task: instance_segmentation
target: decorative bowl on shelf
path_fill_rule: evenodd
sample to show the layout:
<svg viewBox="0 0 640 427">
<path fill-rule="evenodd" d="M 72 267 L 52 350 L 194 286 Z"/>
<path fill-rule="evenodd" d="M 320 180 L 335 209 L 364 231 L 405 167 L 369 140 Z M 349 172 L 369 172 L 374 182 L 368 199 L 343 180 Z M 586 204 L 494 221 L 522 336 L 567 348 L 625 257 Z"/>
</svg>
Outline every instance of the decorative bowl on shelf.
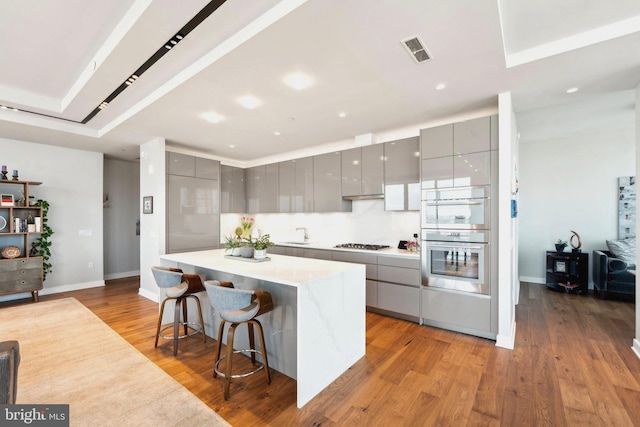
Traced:
<svg viewBox="0 0 640 427">
<path fill-rule="evenodd" d="M 21 252 L 19 248 L 15 246 L 8 246 L 3 248 L 2 252 L 2 256 L 5 258 L 11 259 L 16 258 L 20 256 Z"/>
</svg>

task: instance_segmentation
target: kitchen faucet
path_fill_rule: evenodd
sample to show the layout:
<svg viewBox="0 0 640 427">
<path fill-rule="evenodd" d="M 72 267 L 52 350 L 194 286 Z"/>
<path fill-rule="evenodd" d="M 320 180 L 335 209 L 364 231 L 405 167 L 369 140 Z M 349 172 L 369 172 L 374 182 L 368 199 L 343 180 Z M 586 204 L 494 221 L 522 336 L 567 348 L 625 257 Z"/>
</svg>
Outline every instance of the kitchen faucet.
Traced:
<svg viewBox="0 0 640 427">
<path fill-rule="evenodd" d="M 303 230 L 304 232 L 304 240 L 305 242 L 308 241 L 309 238 L 307 228 L 303 227 L 299 227 L 295 229 L 297 230 L 295 231 Z"/>
</svg>

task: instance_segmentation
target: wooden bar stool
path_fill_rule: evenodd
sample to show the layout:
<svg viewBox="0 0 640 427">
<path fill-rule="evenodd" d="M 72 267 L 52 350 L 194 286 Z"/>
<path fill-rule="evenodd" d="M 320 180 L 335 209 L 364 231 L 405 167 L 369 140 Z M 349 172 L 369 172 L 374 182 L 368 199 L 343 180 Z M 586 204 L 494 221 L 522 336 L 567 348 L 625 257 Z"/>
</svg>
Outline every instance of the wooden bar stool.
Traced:
<svg viewBox="0 0 640 427">
<path fill-rule="evenodd" d="M 177 356 L 178 346 L 178 340 L 201 332 L 203 337 L 203 342 L 206 342 L 206 337 L 202 312 L 199 298 L 194 294 L 205 291 L 201 278 L 195 274 L 184 274 L 181 269 L 153 266 L 152 271 L 158 287 L 166 289 L 166 296 L 161 305 L 158 320 L 155 341 L 155 347 L 157 347 L 159 337 L 167 339 L 173 339 L 173 354 Z M 175 311 L 173 324 L 165 326 L 161 329 L 163 314 L 165 305 L 168 300 L 175 300 Z M 188 321 L 187 302 L 189 298 L 195 300 L 199 316 L 199 324 L 197 323 Z M 173 327 L 173 336 L 162 335 L 164 331 Z M 184 334 L 180 335 L 180 326 L 184 327 Z"/>
<path fill-rule="evenodd" d="M 268 292 L 260 291 L 235 289 L 232 284 L 211 280 L 204 283 L 205 288 L 211 304 L 218 312 L 221 318 L 221 322 L 219 326 L 213 377 L 220 375 L 224 380 L 224 399 L 228 400 L 231 379 L 249 376 L 264 368 L 267 382 L 269 385 L 271 380 L 262 326 L 256 317 L 273 309 L 273 304 L 271 296 Z M 238 374 L 232 374 L 232 357 L 234 353 L 250 353 L 252 364 L 256 364 L 256 353 L 262 355 L 263 363 L 252 371 Z M 250 349 L 233 350 L 235 328 L 242 323 L 247 323 Z M 220 357 L 224 327 L 227 322 L 231 323 L 227 331 L 226 355 Z M 254 325 L 258 332 L 261 350 L 256 350 L 254 335 Z M 224 373 L 218 369 L 219 363 L 227 358 Z"/>
</svg>

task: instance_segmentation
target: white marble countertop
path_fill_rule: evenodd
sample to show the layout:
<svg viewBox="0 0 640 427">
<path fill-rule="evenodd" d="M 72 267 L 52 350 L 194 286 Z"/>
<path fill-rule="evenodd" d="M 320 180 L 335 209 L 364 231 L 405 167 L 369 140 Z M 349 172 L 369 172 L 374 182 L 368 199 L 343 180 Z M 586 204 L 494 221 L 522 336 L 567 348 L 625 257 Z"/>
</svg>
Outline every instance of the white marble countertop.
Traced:
<svg viewBox="0 0 640 427">
<path fill-rule="evenodd" d="M 297 287 L 305 283 L 328 277 L 342 272 L 365 267 L 363 265 L 334 261 L 294 257 L 282 255 L 268 254 L 270 261 L 258 262 L 250 262 L 245 260 L 227 257 L 230 253 L 223 249 L 160 255 L 161 259 L 173 262 L 186 264 L 199 267 L 266 281 L 284 284 Z"/>
<path fill-rule="evenodd" d="M 392 247 L 378 250 L 352 249 L 348 248 L 336 248 L 335 245 L 316 243 L 302 243 L 298 244 L 291 242 L 279 242 L 275 245 L 310 249 L 331 250 L 349 252 L 364 253 L 385 256 L 399 257 L 416 259 L 420 259 L 420 252 L 413 252 Z"/>
</svg>

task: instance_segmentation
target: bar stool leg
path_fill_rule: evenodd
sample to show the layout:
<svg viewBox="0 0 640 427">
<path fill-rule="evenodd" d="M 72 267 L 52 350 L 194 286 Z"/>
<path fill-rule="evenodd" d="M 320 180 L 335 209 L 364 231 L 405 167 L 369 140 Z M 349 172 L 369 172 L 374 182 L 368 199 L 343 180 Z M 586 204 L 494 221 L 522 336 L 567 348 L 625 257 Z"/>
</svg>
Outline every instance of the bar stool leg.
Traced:
<svg viewBox="0 0 640 427">
<path fill-rule="evenodd" d="M 173 333 L 174 331 L 174 342 L 173 353 L 176 357 L 178 346 L 178 341 L 180 322 L 180 310 L 182 302 L 182 298 L 177 298 L 175 303 L 174 324 Z"/>
<path fill-rule="evenodd" d="M 224 395 L 224 399 L 228 401 L 229 395 L 230 385 L 232 372 L 232 368 L 233 346 L 235 329 L 237 325 L 236 323 L 232 323 L 229 328 L 227 335 L 227 360 L 225 370 Z"/>
<path fill-rule="evenodd" d="M 218 331 L 218 336 L 216 348 L 216 352 L 214 362 L 214 368 L 213 377 L 215 378 L 217 377 L 217 373 L 215 369 L 215 363 L 217 363 L 220 358 L 220 357 L 222 342 L 224 327 L 226 320 L 221 320 Z"/>
<path fill-rule="evenodd" d="M 206 342 L 206 338 L 205 327 L 202 312 L 201 305 L 200 301 L 198 297 L 194 295 L 192 295 L 196 302 L 197 307 L 198 311 L 201 328 L 201 330 L 203 337 L 203 342 L 207 343 Z"/>
<path fill-rule="evenodd" d="M 248 322 L 250 323 L 254 323 L 258 330 L 263 361 L 264 369 L 266 374 L 267 382 L 270 385 L 271 380 L 268 362 L 266 346 L 265 346 L 263 330 L 261 323 L 258 320 L 254 319 Z"/>
<path fill-rule="evenodd" d="M 188 296 L 182 299 L 183 324 L 184 330 L 184 336 L 188 335 L 188 311 L 187 313 L 188 305 Z"/>
<path fill-rule="evenodd" d="M 168 299 L 164 299 L 162 302 L 158 319 L 157 328 L 154 347 L 157 348 L 158 344 L 159 334 L 160 332 L 163 315 L 165 304 L 167 300 Z"/>
<path fill-rule="evenodd" d="M 248 330 L 249 348 L 252 350 L 256 350 L 255 343 L 254 330 L 253 326 L 250 321 L 245 323 L 247 323 Z M 255 352 L 251 350 L 250 355 L 251 353 L 251 360 L 252 364 L 256 364 Z"/>
</svg>

